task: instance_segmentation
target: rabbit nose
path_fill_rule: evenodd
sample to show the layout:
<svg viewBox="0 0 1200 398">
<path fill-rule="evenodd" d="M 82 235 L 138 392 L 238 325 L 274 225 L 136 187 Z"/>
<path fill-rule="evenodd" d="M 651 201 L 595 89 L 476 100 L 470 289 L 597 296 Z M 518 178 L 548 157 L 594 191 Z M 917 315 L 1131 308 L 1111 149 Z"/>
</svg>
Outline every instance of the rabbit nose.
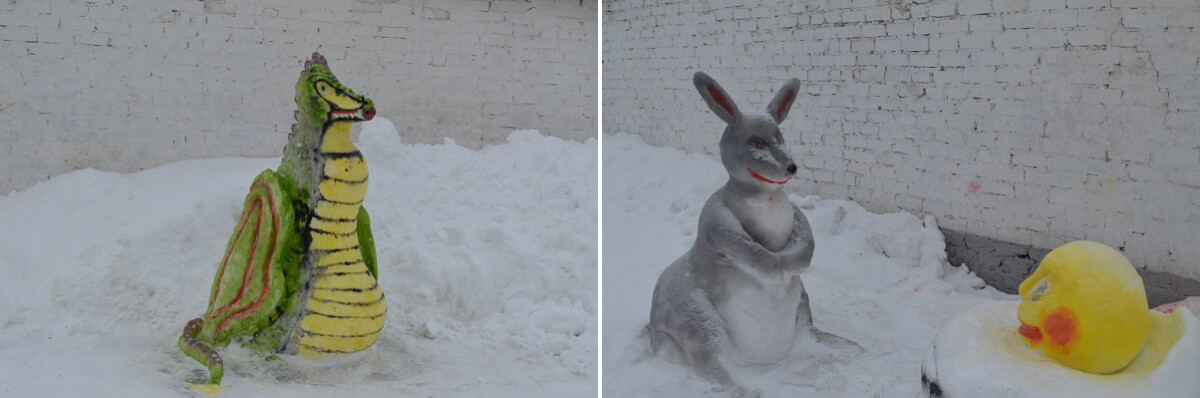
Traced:
<svg viewBox="0 0 1200 398">
<path fill-rule="evenodd" d="M 797 167 L 795 164 L 791 164 L 787 167 L 787 171 L 791 174 L 795 174 Z"/>
</svg>

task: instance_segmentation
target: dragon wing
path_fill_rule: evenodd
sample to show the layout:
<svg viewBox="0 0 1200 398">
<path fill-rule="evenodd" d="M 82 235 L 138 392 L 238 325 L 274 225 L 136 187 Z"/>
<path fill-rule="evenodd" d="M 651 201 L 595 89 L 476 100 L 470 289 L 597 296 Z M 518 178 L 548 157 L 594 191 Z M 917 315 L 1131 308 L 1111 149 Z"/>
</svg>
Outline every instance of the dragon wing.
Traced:
<svg viewBox="0 0 1200 398">
<path fill-rule="evenodd" d="M 269 169 L 256 177 L 244 201 L 243 210 L 214 279 L 208 308 L 203 318 L 199 334 L 218 345 L 225 345 L 233 336 L 259 331 L 271 325 L 283 311 L 278 308 L 286 304 L 284 299 L 297 290 L 299 281 L 298 268 L 305 251 L 302 231 L 306 223 L 301 198 L 291 181 Z"/>
<path fill-rule="evenodd" d="M 361 249 L 363 260 L 372 276 L 378 281 L 377 260 L 377 256 L 371 227 L 369 214 L 364 207 L 360 206 L 357 218 L 357 230 L 359 245 Z"/>
</svg>

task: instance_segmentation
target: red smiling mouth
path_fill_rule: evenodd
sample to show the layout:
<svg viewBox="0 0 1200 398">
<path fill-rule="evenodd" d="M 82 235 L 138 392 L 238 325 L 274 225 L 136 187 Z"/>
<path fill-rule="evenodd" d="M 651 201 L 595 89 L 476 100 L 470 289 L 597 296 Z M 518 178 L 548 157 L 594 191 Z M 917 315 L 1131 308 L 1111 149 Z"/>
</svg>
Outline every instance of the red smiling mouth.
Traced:
<svg viewBox="0 0 1200 398">
<path fill-rule="evenodd" d="M 759 174 L 751 168 L 747 168 L 747 169 L 755 179 L 765 182 L 773 184 L 784 184 L 788 182 L 793 177 L 789 176 L 781 181 L 777 181 L 766 178 Z"/>
</svg>

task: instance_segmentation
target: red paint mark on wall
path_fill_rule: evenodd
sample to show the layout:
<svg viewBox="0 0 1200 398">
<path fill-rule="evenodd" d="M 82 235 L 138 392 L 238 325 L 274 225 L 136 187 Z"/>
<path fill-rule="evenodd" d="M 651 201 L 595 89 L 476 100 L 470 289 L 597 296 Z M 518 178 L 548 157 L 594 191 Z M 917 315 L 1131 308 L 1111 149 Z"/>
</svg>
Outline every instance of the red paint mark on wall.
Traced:
<svg viewBox="0 0 1200 398">
<path fill-rule="evenodd" d="M 981 188 L 981 184 L 978 183 L 978 182 L 972 181 L 968 183 L 969 191 L 971 193 L 976 193 Z"/>
</svg>

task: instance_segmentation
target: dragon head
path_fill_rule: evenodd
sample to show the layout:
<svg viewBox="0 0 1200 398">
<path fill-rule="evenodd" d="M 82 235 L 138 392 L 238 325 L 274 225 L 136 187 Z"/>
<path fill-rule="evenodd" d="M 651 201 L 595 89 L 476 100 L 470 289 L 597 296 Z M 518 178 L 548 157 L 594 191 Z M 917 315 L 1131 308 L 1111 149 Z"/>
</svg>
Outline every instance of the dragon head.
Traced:
<svg viewBox="0 0 1200 398">
<path fill-rule="evenodd" d="M 376 110 L 371 100 L 342 85 L 330 70 L 328 63 L 321 54 L 313 52 L 311 59 L 305 61 L 303 70 L 296 85 L 295 101 L 297 106 L 294 116 L 296 123 L 291 125 L 291 131 L 288 137 L 288 143 L 284 148 L 284 158 L 278 171 L 298 182 L 303 189 L 314 189 L 318 175 L 315 169 L 318 164 L 317 151 L 327 132 L 334 131 L 349 133 L 349 124 L 369 120 L 375 116 Z"/>
<path fill-rule="evenodd" d="M 295 99 L 298 109 L 295 116 L 298 122 L 307 126 L 322 127 L 334 122 L 359 122 L 373 119 L 376 113 L 372 100 L 356 93 L 340 83 L 330 70 L 327 60 L 318 53 L 314 52 L 311 59 L 305 61 L 305 68 L 297 82 Z M 293 135 L 297 131 L 293 127 Z"/>
</svg>

